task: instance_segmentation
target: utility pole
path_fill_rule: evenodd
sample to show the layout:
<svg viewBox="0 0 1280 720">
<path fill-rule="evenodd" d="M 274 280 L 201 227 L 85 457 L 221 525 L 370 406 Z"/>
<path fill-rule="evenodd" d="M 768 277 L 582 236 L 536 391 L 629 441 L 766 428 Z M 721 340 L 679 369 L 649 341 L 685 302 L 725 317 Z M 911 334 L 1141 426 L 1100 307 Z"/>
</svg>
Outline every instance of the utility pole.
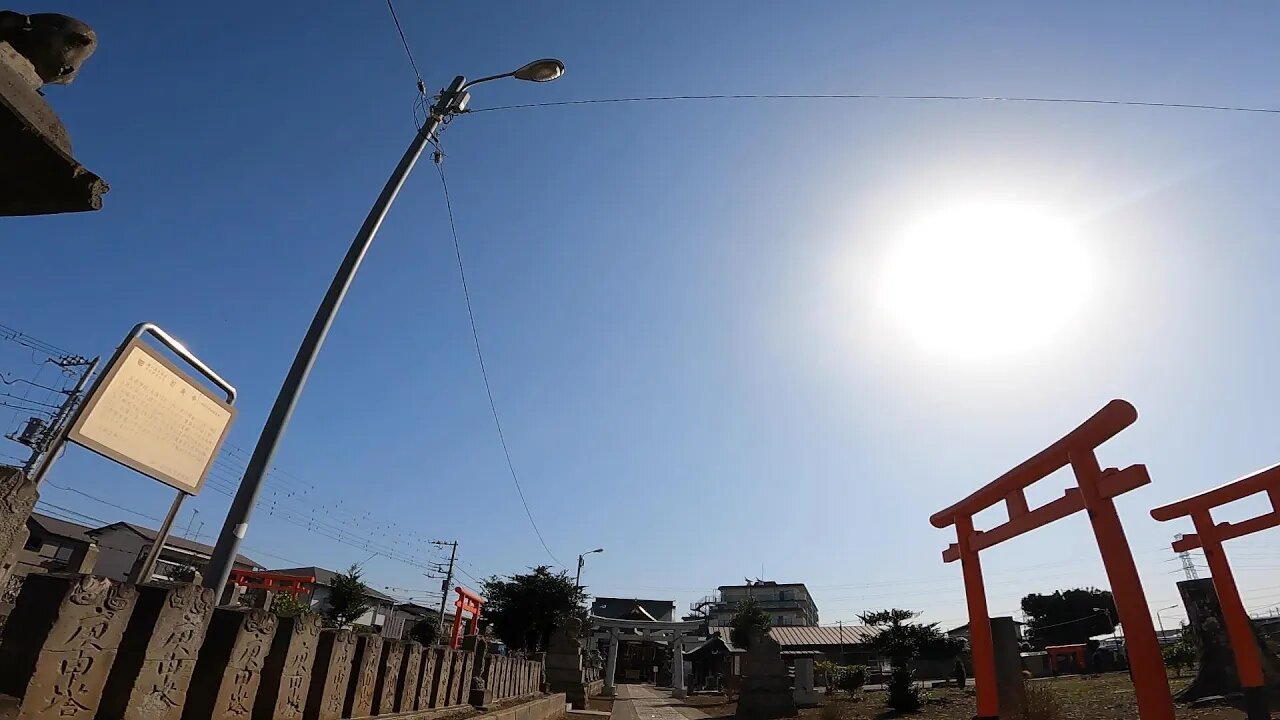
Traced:
<svg viewBox="0 0 1280 720">
<path fill-rule="evenodd" d="M 453 581 L 458 542 L 456 541 L 432 541 L 432 544 L 441 547 L 451 547 L 451 553 L 447 569 L 441 568 L 446 573 L 442 583 L 442 594 L 438 619 L 437 636 L 437 642 L 442 635 L 444 623 L 444 612 L 448 598 L 448 594 Z"/>
<path fill-rule="evenodd" d="M 69 419 L 81 399 L 85 387 L 94 374 L 99 362 L 97 357 L 90 360 L 77 356 L 65 356 L 52 362 L 63 368 L 85 367 L 73 389 L 61 392 L 66 395 L 66 400 L 58 409 L 49 425 L 45 427 L 40 427 L 44 423 L 38 418 L 31 418 L 23 432 L 17 435 L 11 434 L 7 438 L 31 448 L 31 453 L 22 469 L 26 477 L 34 477 L 37 469 L 41 465 L 53 439 L 59 437 L 62 427 Z"/>
</svg>

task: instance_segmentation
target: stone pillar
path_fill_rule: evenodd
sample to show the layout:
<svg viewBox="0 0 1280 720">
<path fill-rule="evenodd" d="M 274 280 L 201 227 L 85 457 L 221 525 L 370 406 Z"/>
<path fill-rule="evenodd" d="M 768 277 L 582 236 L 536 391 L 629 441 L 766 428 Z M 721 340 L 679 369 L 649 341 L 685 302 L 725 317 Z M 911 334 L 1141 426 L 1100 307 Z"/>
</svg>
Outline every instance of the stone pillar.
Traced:
<svg viewBox="0 0 1280 720">
<path fill-rule="evenodd" d="M 23 473 L 16 468 L 0 467 L 0 589 L 7 587 L 8 579 L 17 561 L 18 553 L 24 547 L 29 535 L 26 523 L 39 496 L 34 483 Z"/>
<path fill-rule="evenodd" d="M 545 660 L 547 683 L 552 693 L 565 693 L 568 702 L 577 710 L 586 709 L 586 691 L 583 679 L 581 630 L 582 624 L 580 620 L 572 618 L 552 634 Z"/>
<path fill-rule="evenodd" d="M 453 670 L 451 676 L 450 699 L 450 705 L 461 705 L 466 703 L 469 695 L 470 680 L 473 658 L 470 653 L 458 651 L 454 653 L 453 664 Z"/>
<path fill-rule="evenodd" d="M 313 663 L 316 656 L 320 629 L 320 617 L 313 613 L 304 613 L 297 616 L 279 617 L 273 639 L 263 667 L 262 678 L 253 711 L 253 720 L 301 720 L 305 711 Z"/>
<path fill-rule="evenodd" d="M 616 695 L 615 677 L 616 673 L 617 657 L 619 645 L 619 636 L 620 632 L 618 628 L 611 628 L 609 635 L 609 642 L 606 661 L 604 682 L 603 689 L 603 695 L 607 697 L 612 697 Z"/>
<path fill-rule="evenodd" d="M 230 720 L 244 718 L 251 714 L 262 675 L 262 670 L 276 630 L 276 617 L 261 609 L 215 608 L 194 669 L 182 720 Z"/>
<path fill-rule="evenodd" d="M 349 678 L 343 706 L 342 718 L 359 718 L 369 716 L 372 708 L 382 648 L 382 638 L 378 635 L 370 633 L 361 633 L 356 635 L 351 674 Z"/>
<path fill-rule="evenodd" d="M 199 653 L 213 610 L 213 591 L 193 584 L 172 586 L 145 585 L 136 587 L 138 598 L 111 671 L 97 716 L 98 720 L 180 720 Z"/>
<path fill-rule="evenodd" d="M 424 710 L 434 707 L 435 695 L 435 690 L 437 686 L 440 663 L 441 648 L 436 646 L 430 646 L 423 649 L 423 663 L 420 677 L 416 703 L 419 710 Z"/>
<path fill-rule="evenodd" d="M 996 681 L 1001 717 L 1016 717 L 1025 705 L 1025 690 L 1022 673 L 1021 650 L 1013 618 L 1005 616 L 990 619 L 991 633 L 996 670 Z"/>
<path fill-rule="evenodd" d="M 487 656 L 487 644 L 483 642 L 476 635 L 466 637 L 463 641 L 462 648 L 464 652 L 470 652 L 473 657 L 473 676 L 468 696 L 468 703 L 479 709 L 486 709 L 493 701 L 493 669 L 500 656 Z"/>
<path fill-rule="evenodd" d="M 28 576 L 7 622 L 0 646 L 0 693 L 12 696 L 18 703 L 18 717 L 33 720 L 93 720 L 137 597 L 134 587 L 97 577 L 54 574 Z"/>
<path fill-rule="evenodd" d="M 812 658 L 797 658 L 795 662 L 795 673 L 793 694 L 797 707 L 816 707 L 821 704 L 814 683 L 814 662 Z"/>
<path fill-rule="evenodd" d="M 672 671 L 673 697 L 678 698 L 682 698 L 686 697 L 685 679 L 683 649 L 683 636 L 677 635 L 672 641 Z"/>
<path fill-rule="evenodd" d="M 371 714 L 375 716 L 395 713 L 398 697 L 397 688 L 404 657 L 404 641 L 384 638 L 378 674 L 375 684 Z"/>
<path fill-rule="evenodd" d="M 437 665 L 432 692 L 431 708 L 445 708 L 449 703 L 449 695 L 448 691 L 450 686 L 454 651 L 447 647 L 439 647 L 435 657 Z"/>
<path fill-rule="evenodd" d="M 418 691 L 423 663 L 423 646 L 417 642 L 407 642 L 405 647 L 403 664 L 397 688 L 397 693 L 399 700 L 399 711 L 403 713 L 419 709 L 417 705 Z"/>
<path fill-rule="evenodd" d="M 335 629 L 320 630 L 318 635 L 316 657 L 312 668 L 303 715 L 304 720 L 337 720 L 341 715 L 350 673 L 354 648 L 353 638 L 349 630 Z"/>
<path fill-rule="evenodd" d="M 749 638 L 749 646 L 741 662 L 742 679 L 736 716 L 737 720 L 770 720 L 783 717 L 793 717 L 797 715 L 795 700 L 791 690 L 791 682 L 782 659 L 779 644 L 768 634 L 752 629 Z"/>
</svg>

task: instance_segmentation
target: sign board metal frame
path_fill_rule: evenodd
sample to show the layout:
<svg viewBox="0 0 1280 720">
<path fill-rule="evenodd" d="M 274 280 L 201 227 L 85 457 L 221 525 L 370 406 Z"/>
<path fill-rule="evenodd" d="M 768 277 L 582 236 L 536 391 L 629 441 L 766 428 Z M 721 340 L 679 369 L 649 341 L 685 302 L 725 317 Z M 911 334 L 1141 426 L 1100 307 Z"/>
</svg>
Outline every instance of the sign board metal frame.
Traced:
<svg viewBox="0 0 1280 720">
<path fill-rule="evenodd" d="M 79 428 L 88 408 L 97 400 L 101 389 L 108 386 L 107 381 L 118 371 L 117 366 L 130 348 L 139 348 L 184 379 L 193 387 L 233 411 L 210 459 L 215 458 L 234 417 L 233 407 L 237 394 L 236 389 L 194 355 L 180 342 L 153 323 L 145 322 L 135 325 L 110 360 L 106 369 L 96 380 L 85 401 L 79 405 L 68 421 L 59 427 L 48 452 L 46 461 L 41 464 L 32 479 L 37 488 L 47 475 L 65 444 L 72 436 L 72 428 Z M 153 468 L 141 469 L 132 462 L 127 462 L 116 454 L 102 451 L 96 442 L 91 444 L 75 440 L 77 444 L 165 484 L 176 488 L 176 495 L 141 568 L 132 580 L 136 582 L 145 582 L 150 579 L 183 501 L 189 494 L 185 488 L 152 474 Z M 138 338 L 147 333 L 194 368 L 226 394 L 226 402 L 218 401 L 207 387 L 189 380 L 189 376 L 166 358 L 156 354 Z M 197 492 L 209 470 L 206 466 L 196 487 Z"/>
<path fill-rule="evenodd" d="M 234 394 L 229 392 L 227 402 L 205 385 L 194 380 L 175 363 L 157 352 L 137 336 L 133 336 L 123 344 L 78 412 L 68 432 L 67 439 L 140 473 L 190 495 L 199 493 L 235 418 L 235 409 L 230 400 L 234 400 Z M 138 459 L 129 457 L 122 452 L 84 434 L 85 423 L 90 419 L 126 363 L 135 351 L 142 352 L 150 359 L 174 374 L 191 389 L 214 403 L 227 412 L 227 419 L 209 450 L 209 455 L 194 485 L 172 474 Z"/>
</svg>

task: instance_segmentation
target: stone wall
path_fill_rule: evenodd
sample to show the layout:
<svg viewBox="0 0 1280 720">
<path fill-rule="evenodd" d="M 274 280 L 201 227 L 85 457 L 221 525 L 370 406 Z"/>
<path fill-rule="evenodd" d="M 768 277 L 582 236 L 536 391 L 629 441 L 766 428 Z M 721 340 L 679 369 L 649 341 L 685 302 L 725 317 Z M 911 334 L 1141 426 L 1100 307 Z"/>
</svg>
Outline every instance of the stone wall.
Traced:
<svg viewBox="0 0 1280 720">
<path fill-rule="evenodd" d="M 131 585 L 99 577 L 70 574 L 29 576 L 17 598 L 7 627 L 0 637 L 0 720 L 335 720 L 396 715 L 397 720 L 422 720 L 468 708 L 475 687 L 489 687 L 488 704 L 539 697 L 544 670 L 540 662 L 386 639 L 374 634 L 322 628 L 316 616 L 279 617 L 260 609 L 214 606 L 211 591 L 194 585 Z"/>
</svg>

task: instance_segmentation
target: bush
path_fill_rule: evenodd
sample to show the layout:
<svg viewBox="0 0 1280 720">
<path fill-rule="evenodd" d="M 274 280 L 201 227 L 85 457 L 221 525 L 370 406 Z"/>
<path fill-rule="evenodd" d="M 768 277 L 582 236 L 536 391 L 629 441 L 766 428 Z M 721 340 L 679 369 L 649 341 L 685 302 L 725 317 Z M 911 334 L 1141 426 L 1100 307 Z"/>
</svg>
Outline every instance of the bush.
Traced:
<svg viewBox="0 0 1280 720">
<path fill-rule="evenodd" d="M 820 678 L 820 684 L 824 685 L 828 694 L 834 689 L 833 679 L 837 670 L 838 666 L 835 662 L 827 660 L 820 660 L 815 662 L 814 666 L 815 672 L 815 683 L 818 683 Z"/>
<path fill-rule="evenodd" d="M 914 673 L 911 669 L 904 667 L 898 667 L 893 670 L 887 687 L 888 693 L 886 702 L 889 707 L 900 712 L 909 712 L 918 710 L 923 706 L 925 698 L 921 690 L 914 685 Z"/>
<path fill-rule="evenodd" d="M 272 599 L 270 611 L 279 616 L 298 616 L 309 609 L 306 605 L 301 602 L 292 595 L 282 592 L 277 592 Z"/>
<path fill-rule="evenodd" d="M 843 666 L 839 674 L 838 687 L 852 695 L 857 693 L 866 683 L 867 675 L 865 667 L 861 665 L 856 665 L 852 666 Z"/>
<path fill-rule="evenodd" d="M 1046 683 L 1024 682 L 1025 701 L 1020 715 L 1016 716 L 1022 720 L 1058 720 L 1061 716 L 1061 702 L 1050 685 Z"/>
<path fill-rule="evenodd" d="M 426 646 L 434 645 L 438 636 L 438 625 L 436 621 L 428 620 L 420 620 L 413 625 L 410 631 L 410 639 Z"/>
</svg>

